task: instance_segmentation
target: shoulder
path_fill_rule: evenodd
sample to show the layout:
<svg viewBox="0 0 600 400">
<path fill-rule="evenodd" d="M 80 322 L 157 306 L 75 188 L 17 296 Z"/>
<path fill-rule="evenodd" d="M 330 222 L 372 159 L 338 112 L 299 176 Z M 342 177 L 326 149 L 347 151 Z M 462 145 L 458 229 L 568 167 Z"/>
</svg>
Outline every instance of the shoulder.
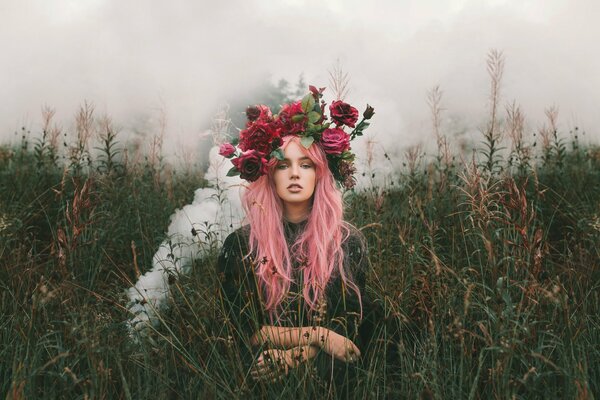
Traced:
<svg viewBox="0 0 600 400">
<path fill-rule="evenodd" d="M 250 225 L 245 225 L 230 233 L 226 238 L 223 243 L 222 249 L 228 250 L 236 246 L 247 245 L 249 238 L 250 229 Z"/>
<path fill-rule="evenodd" d="M 219 254 L 219 263 L 222 269 L 228 264 L 235 263 L 248 253 L 249 232 L 250 233 L 249 225 L 245 225 L 229 234 L 224 241 Z"/>
</svg>

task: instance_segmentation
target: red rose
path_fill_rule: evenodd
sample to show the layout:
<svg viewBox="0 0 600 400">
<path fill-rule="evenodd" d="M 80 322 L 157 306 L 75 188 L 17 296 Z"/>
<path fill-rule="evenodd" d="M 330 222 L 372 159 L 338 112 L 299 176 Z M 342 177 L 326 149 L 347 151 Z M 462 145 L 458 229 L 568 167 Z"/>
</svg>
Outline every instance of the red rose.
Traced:
<svg viewBox="0 0 600 400">
<path fill-rule="evenodd" d="M 246 114 L 248 119 L 248 127 L 252 121 L 259 121 L 268 122 L 272 121 L 272 115 L 271 111 L 268 106 L 260 104 L 262 105 L 249 106 L 246 110 Z"/>
<path fill-rule="evenodd" d="M 342 101 L 338 100 L 333 102 L 329 107 L 330 111 L 330 115 L 333 121 L 335 121 L 337 125 L 345 125 L 354 128 L 356 123 L 358 119 L 358 110 L 350 105 Z"/>
<path fill-rule="evenodd" d="M 337 128 L 330 128 L 325 130 L 322 134 L 321 141 L 321 145 L 326 154 L 340 155 L 345 151 L 350 149 L 350 136 L 341 129 Z"/>
<path fill-rule="evenodd" d="M 264 157 L 264 154 L 254 150 L 250 150 L 242 153 L 239 157 L 232 159 L 232 163 L 240 173 L 240 177 L 251 182 L 256 181 L 261 176 L 267 173 L 267 161 Z"/>
<path fill-rule="evenodd" d="M 264 154 L 270 154 L 272 150 L 272 142 L 280 137 L 280 132 L 273 123 L 264 122 L 259 120 L 253 123 L 246 129 L 240 132 L 240 139 L 239 146 L 242 151 L 252 150 L 256 150 Z"/>
<path fill-rule="evenodd" d="M 229 143 L 225 143 L 220 146 L 219 150 L 219 154 L 224 157 L 230 158 L 235 152 L 235 147 L 231 144 Z"/>
<path fill-rule="evenodd" d="M 296 134 L 304 132 L 306 126 L 307 118 L 302 108 L 301 101 L 296 102 L 284 105 L 282 109 L 279 114 L 279 122 L 283 130 L 284 135 Z"/>
</svg>

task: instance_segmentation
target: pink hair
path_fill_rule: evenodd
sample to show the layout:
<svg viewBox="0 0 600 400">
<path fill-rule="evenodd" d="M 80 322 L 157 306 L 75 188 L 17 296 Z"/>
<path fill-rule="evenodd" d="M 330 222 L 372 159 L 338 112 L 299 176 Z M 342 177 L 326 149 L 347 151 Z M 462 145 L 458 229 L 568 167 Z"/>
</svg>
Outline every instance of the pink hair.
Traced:
<svg viewBox="0 0 600 400">
<path fill-rule="evenodd" d="M 341 245 L 350 235 L 349 225 L 343 219 L 343 206 L 342 195 L 336 185 L 324 152 L 320 146 L 314 144 L 307 149 L 300 145 L 303 152 L 313 161 L 316 171 L 316 182 L 312 207 L 305 230 L 291 247 L 291 255 L 285 240 L 283 222 L 283 203 L 276 191 L 273 176 L 277 160 L 273 157 L 268 163 L 269 172 L 250 184 L 242 197 L 242 203 L 250 226 L 249 253 L 246 257 L 255 254 L 256 271 L 265 301 L 265 306 L 272 316 L 288 292 L 292 278 L 292 254 L 296 254 L 296 259 L 305 261 L 303 297 L 310 308 L 316 310 L 319 300 L 325 293 L 325 288 L 335 272 L 339 273 L 345 288 L 350 287 L 358 295 L 362 310 L 362 302 L 359 289 L 344 269 L 344 252 Z M 283 150 L 292 141 L 300 143 L 299 137 L 294 134 L 283 137 Z"/>
</svg>

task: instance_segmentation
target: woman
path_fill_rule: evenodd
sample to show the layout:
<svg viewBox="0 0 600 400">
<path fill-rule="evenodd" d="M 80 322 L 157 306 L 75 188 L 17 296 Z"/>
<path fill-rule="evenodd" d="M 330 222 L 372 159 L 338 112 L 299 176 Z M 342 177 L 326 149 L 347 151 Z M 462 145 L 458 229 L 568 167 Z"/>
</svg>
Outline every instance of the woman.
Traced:
<svg viewBox="0 0 600 400">
<path fill-rule="evenodd" d="M 242 200 L 249 224 L 228 236 L 224 243 L 218 263 L 226 309 L 242 348 L 242 362 L 250 368 L 250 376 L 256 381 L 272 381 L 287 375 L 291 369 L 306 365 L 309 360 L 317 365 L 320 377 L 326 382 L 333 375 L 338 384 L 348 379 L 352 371 L 348 364 L 357 362 L 361 355 L 359 325 L 364 313 L 365 276 L 369 268 L 364 238 L 355 228 L 343 221 L 343 204 L 340 190 L 336 186 L 335 179 L 349 188 L 353 183 L 353 156 L 350 152 L 350 140 L 361 134 L 374 111 L 368 105 L 362 121 L 357 125 L 358 111 L 340 100 L 330 106 L 331 122 L 325 120 L 323 102 L 319 103 L 323 89 L 311 88 L 311 93 L 301 101 L 284 106 L 279 115 L 273 116 L 266 106 L 251 107 L 247 111 L 249 121 L 246 129 L 240 132 L 239 153 L 230 143 L 221 146 L 221 154 L 232 159 L 234 166 L 230 172 L 250 181 Z M 355 128 L 350 135 L 344 132 L 344 126 Z"/>
</svg>

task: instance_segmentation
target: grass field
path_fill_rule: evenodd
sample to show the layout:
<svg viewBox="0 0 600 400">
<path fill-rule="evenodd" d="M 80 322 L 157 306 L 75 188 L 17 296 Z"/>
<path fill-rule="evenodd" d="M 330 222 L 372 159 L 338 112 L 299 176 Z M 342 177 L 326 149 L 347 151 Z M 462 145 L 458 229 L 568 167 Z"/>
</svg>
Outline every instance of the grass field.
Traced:
<svg viewBox="0 0 600 400">
<path fill-rule="evenodd" d="M 451 153 L 449 140 L 439 131 L 439 91 L 430 94 L 438 152 L 423 156 L 417 147 L 407 150 L 404 169 L 385 187 L 373 186 L 363 192 L 346 193 L 347 219 L 360 228 L 368 239 L 372 268 L 368 294 L 375 304 L 373 337 L 354 398 L 499 399 L 592 399 L 600 395 L 600 147 L 581 144 L 578 130 L 562 134 L 556 130 L 556 110 L 548 110 L 549 124 L 532 138 L 525 134 L 521 112 L 513 106 L 501 123 L 492 118 L 472 156 Z M 157 328 L 143 344 L 133 344 L 123 323 L 128 319 L 125 291 L 149 266 L 174 210 L 192 201 L 193 190 L 206 184 L 199 169 L 172 169 L 160 158 L 160 140 L 148 155 L 135 157 L 106 120 L 95 120 L 90 106 L 84 106 L 78 115 L 76 135 L 64 144 L 48 119 L 43 135 L 23 133 L 22 145 L 0 148 L 0 388 L 10 398 L 232 398 L 250 395 L 240 386 L 240 371 L 218 301 L 215 268 L 218 245 L 210 256 L 194 265 L 190 274 L 172 279 L 170 305 Z M 271 396 L 314 397 L 321 389 L 311 379 L 299 379 L 300 386 L 276 384 L 260 389 Z M 99 150 L 90 154 L 90 129 Z"/>
</svg>

